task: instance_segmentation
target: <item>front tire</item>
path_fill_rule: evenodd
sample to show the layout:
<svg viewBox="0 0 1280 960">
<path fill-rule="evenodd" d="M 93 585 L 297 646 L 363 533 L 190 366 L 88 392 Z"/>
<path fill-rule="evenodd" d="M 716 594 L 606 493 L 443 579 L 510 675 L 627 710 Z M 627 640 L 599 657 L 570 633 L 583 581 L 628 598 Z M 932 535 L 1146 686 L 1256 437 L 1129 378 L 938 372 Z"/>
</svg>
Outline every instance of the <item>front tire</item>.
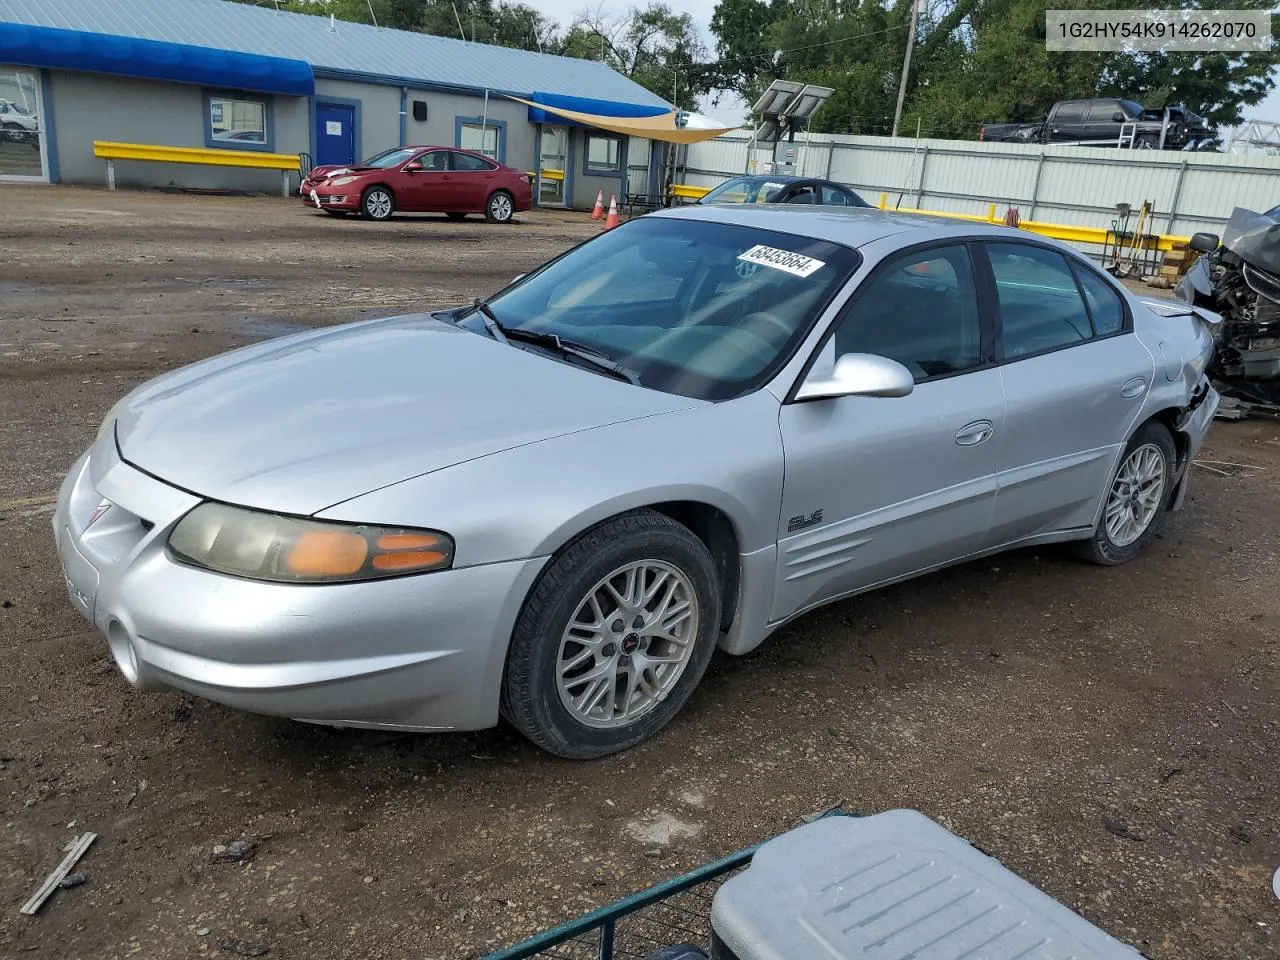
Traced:
<svg viewBox="0 0 1280 960">
<path fill-rule="evenodd" d="M 1092 537 L 1078 546 L 1084 559 L 1101 565 L 1114 566 L 1132 561 L 1155 533 L 1173 495 L 1176 452 L 1171 432 L 1161 423 L 1152 420 L 1138 430 L 1128 443 L 1105 495 L 1101 517 Z"/>
<path fill-rule="evenodd" d="M 395 203 L 394 196 L 389 188 L 382 186 L 376 185 L 367 189 L 362 196 L 360 208 L 361 216 L 366 219 L 377 221 L 384 221 L 390 219 L 395 209 Z"/>
<path fill-rule="evenodd" d="M 689 698 L 712 657 L 720 624 L 721 590 L 710 550 L 687 528 L 662 514 L 647 509 L 609 520 L 569 544 L 549 563 L 531 592 L 514 629 L 503 679 L 502 714 L 536 745 L 568 759 L 593 759 L 621 751 L 653 736 L 671 720 Z"/>
<path fill-rule="evenodd" d="M 493 223 L 506 223 L 511 221 L 515 213 L 514 201 L 511 195 L 505 191 L 501 190 L 492 194 L 486 203 L 485 212 L 486 219 Z"/>
</svg>

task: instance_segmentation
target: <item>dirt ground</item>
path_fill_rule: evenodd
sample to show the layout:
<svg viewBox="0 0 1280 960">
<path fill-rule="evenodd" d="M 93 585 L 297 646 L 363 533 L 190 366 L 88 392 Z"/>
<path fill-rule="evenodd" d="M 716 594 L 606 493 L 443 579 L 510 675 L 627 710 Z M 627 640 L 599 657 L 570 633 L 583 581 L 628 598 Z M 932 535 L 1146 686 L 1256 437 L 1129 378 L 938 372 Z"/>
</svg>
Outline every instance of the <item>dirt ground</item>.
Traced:
<svg viewBox="0 0 1280 960">
<path fill-rule="evenodd" d="M 745 659 L 719 658 L 688 708 L 658 740 L 604 762 L 577 764 L 549 758 L 505 728 L 473 735 L 419 736 L 332 730 L 243 714 L 186 696 L 134 693 L 112 667 L 104 641 L 74 613 L 58 575 L 48 520 L 58 482 L 114 399 L 153 374 L 256 338 L 479 296 L 599 228 L 581 215 L 529 213 L 511 227 L 410 218 L 379 225 L 331 219 L 286 200 L 0 187 L 0 957 L 73 958 L 229 956 L 220 940 L 266 944 L 273 958 L 469 958 L 786 829 L 802 815 L 841 800 L 860 813 L 912 806 L 941 821 L 1101 927 L 1155 958 L 1280 958 L 1280 908 L 1269 882 L 1280 861 L 1280 591 L 1280 426 L 1265 422 L 1217 423 L 1195 472 L 1190 502 L 1135 564 L 1110 571 L 1079 564 L 1057 550 L 1031 550 L 955 569 L 805 616 Z M 100 834 L 80 866 L 89 882 L 60 892 L 32 919 L 18 910 L 80 831 Z M 257 856 L 247 864 L 210 864 L 214 845 L 256 838 Z"/>
</svg>

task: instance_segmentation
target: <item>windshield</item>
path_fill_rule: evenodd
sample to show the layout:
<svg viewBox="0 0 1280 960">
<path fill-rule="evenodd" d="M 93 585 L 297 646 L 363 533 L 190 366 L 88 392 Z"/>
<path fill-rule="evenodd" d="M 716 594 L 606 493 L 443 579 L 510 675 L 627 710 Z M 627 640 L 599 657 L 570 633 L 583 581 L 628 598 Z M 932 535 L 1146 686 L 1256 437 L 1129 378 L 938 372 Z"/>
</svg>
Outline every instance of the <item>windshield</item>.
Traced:
<svg viewBox="0 0 1280 960">
<path fill-rule="evenodd" d="M 702 199 L 701 203 L 756 203 L 771 202 L 786 185 L 782 182 L 748 178 L 736 178 L 725 182 L 711 191 Z"/>
<path fill-rule="evenodd" d="M 489 301 L 492 313 L 504 327 L 550 334 L 602 354 L 633 372 L 644 387 L 707 400 L 728 400 L 758 388 L 788 359 L 815 319 L 860 261 L 856 251 L 825 241 L 741 226 L 648 215 L 605 233 L 572 250 Z M 469 329 L 484 333 L 484 318 L 475 310 L 461 324 Z"/>
<path fill-rule="evenodd" d="M 365 167 L 388 168 L 400 165 L 411 159 L 417 151 L 411 148 L 398 148 L 386 151 L 364 161 L 361 165 Z"/>
</svg>

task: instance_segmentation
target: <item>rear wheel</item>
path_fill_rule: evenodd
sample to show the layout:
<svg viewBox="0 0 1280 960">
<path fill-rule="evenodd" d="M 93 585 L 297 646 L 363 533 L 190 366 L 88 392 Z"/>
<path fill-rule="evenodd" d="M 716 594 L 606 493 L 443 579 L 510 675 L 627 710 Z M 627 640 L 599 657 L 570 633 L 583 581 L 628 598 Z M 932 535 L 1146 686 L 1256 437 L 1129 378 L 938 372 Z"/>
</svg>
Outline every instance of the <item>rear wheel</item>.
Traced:
<svg viewBox="0 0 1280 960">
<path fill-rule="evenodd" d="M 379 221 L 384 221 L 390 218 L 395 208 L 394 197 L 389 188 L 381 186 L 374 186 L 367 189 L 362 196 L 360 210 L 363 218 Z"/>
<path fill-rule="evenodd" d="M 1153 421 L 1143 425 L 1128 443 L 1104 499 L 1102 515 L 1092 538 L 1079 544 L 1080 553 L 1089 561 L 1103 565 L 1118 565 L 1132 560 L 1156 531 L 1174 490 L 1175 447 L 1170 431 L 1161 423 Z"/>
<path fill-rule="evenodd" d="M 485 210 L 486 219 L 490 222 L 506 223 L 512 219 L 514 214 L 514 202 L 512 196 L 504 191 L 497 191 L 488 198 Z"/>
<path fill-rule="evenodd" d="M 688 528 L 661 514 L 645 510 L 611 519 L 570 544 L 553 559 L 531 592 L 515 627 L 505 669 L 502 697 L 502 713 L 533 742 L 552 753 L 571 759 L 592 759 L 623 750 L 653 736 L 673 718 L 687 700 L 710 662 L 720 621 L 721 592 L 711 552 Z"/>
</svg>

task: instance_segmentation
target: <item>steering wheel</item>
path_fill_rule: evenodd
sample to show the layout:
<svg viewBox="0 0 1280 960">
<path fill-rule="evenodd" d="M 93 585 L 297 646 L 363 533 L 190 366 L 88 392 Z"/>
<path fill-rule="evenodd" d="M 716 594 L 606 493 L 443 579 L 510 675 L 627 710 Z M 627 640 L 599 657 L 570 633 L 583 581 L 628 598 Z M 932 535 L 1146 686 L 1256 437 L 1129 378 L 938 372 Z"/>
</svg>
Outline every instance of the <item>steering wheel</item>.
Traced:
<svg viewBox="0 0 1280 960">
<path fill-rule="evenodd" d="M 735 326 L 755 335 L 776 348 L 780 347 L 794 334 L 794 329 L 774 314 L 764 311 L 756 311 L 742 317 Z"/>
</svg>

